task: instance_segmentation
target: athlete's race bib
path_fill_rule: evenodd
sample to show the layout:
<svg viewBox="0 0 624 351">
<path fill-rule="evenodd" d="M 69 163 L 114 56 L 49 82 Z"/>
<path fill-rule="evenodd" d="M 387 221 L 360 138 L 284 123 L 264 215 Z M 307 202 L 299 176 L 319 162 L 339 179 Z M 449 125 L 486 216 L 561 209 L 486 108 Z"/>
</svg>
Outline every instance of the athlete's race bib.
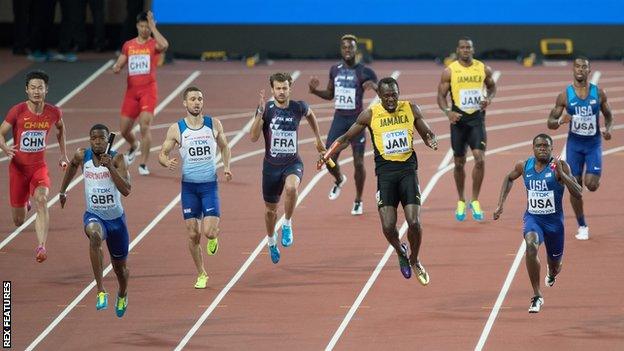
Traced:
<svg viewBox="0 0 624 351">
<path fill-rule="evenodd" d="M 356 100 L 355 102 L 356 94 L 356 88 L 335 87 L 334 89 L 335 105 L 335 109 L 348 110 L 352 110 L 356 109 Z"/>
<path fill-rule="evenodd" d="M 88 198 L 89 203 L 90 202 L 89 207 L 95 210 L 108 210 L 113 208 L 116 206 L 115 197 L 112 192 L 113 190 L 109 188 L 100 188 L 94 187 L 89 189 Z"/>
<path fill-rule="evenodd" d="M 468 110 L 479 110 L 480 108 L 479 104 L 482 100 L 483 94 L 481 89 L 460 89 L 460 101 L 459 108 L 465 111 Z"/>
<path fill-rule="evenodd" d="M 555 213 L 554 191 L 541 191 L 529 190 L 527 196 L 528 194 L 528 213 L 536 215 L 543 215 Z"/>
<path fill-rule="evenodd" d="M 46 131 L 40 130 L 29 130 L 22 132 L 20 139 L 20 151 L 30 153 L 39 152 L 45 150 L 46 146 L 45 142 L 46 140 Z"/>
<path fill-rule="evenodd" d="M 209 161 L 213 159 L 215 151 L 211 145 L 215 145 L 212 140 L 204 137 L 193 139 L 188 141 L 184 140 L 185 143 L 189 143 L 187 150 L 187 156 L 185 160 L 190 163 L 199 163 Z"/>
<path fill-rule="evenodd" d="M 596 122 L 596 115 L 585 116 L 573 115 L 571 122 L 571 132 L 578 135 L 587 136 L 592 136 L 596 134 L 597 123 Z"/>
<path fill-rule="evenodd" d="M 270 148 L 271 154 L 296 154 L 297 150 L 297 131 L 289 131 L 273 130 L 271 134 L 271 143 Z"/>
<path fill-rule="evenodd" d="M 387 132 L 382 133 L 383 146 L 384 154 L 388 155 L 392 154 L 396 154 L 405 153 L 410 151 L 412 146 L 408 143 L 408 132 L 406 129 Z"/>
<path fill-rule="evenodd" d="M 150 54 L 139 54 L 137 55 L 130 55 L 128 58 L 128 71 L 130 76 L 145 74 L 150 74 Z"/>
</svg>

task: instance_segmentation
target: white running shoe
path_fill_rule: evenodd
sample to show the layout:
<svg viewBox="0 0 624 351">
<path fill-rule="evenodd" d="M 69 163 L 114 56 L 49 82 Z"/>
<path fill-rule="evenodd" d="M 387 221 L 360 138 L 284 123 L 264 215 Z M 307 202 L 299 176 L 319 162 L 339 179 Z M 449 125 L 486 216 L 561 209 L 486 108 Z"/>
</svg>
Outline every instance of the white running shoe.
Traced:
<svg viewBox="0 0 624 351">
<path fill-rule="evenodd" d="M 355 202 L 354 202 L 351 214 L 355 216 L 356 215 L 362 215 L 363 213 L 363 202 L 361 201 L 357 201 Z"/>
<path fill-rule="evenodd" d="M 147 166 L 145 165 L 139 165 L 138 169 L 138 173 L 143 176 L 145 176 L 150 175 L 150 172 Z"/>
<path fill-rule="evenodd" d="M 588 240 L 589 238 L 589 233 L 588 226 L 579 226 L 578 229 L 576 236 L 575 234 L 576 239 L 581 240 Z"/>
<path fill-rule="evenodd" d="M 541 309 L 541 307 L 544 303 L 544 301 L 543 297 L 539 296 L 534 296 L 531 300 L 531 304 L 528 310 L 529 313 L 539 313 Z"/>
<path fill-rule="evenodd" d="M 334 200 L 338 198 L 340 194 L 341 190 L 341 189 L 344 185 L 346 183 L 347 179 L 346 175 L 342 174 L 342 179 L 340 183 L 334 183 L 334 184 L 330 190 L 328 197 L 330 200 Z"/>
<path fill-rule="evenodd" d="M 544 280 L 545 284 L 547 287 L 551 287 L 555 284 L 556 280 L 556 276 L 551 276 L 550 273 L 547 273 Z"/>
<path fill-rule="evenodd" d="M 132 164 L 136 158 L 137 154 L 137 153 L 140 149 L 140 143 L 138 140 L 136 148 L 131 148 L 126 155 L 127 164 Z"/>
</svg>

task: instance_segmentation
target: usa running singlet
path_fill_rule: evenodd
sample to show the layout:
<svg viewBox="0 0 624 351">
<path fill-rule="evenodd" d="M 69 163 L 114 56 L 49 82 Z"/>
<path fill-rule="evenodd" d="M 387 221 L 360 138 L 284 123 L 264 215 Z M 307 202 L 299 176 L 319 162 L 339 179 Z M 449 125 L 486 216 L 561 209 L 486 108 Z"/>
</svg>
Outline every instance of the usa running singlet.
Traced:
<svg viewBox="0 0 624 351">
<path fill-rule="evenodd" d="M 217 180 L 215 159 L 217 154 L 217 145 L 213 130 L 212 118 L 204 115 L 202 128 L 196 129 L 191 129 L 186 123 L 185 119 L 178 120 L 178 125 L 180 132 L 180 147 L 179 151 L 182 161 L 182 182 L 199 183 L 213 182 Z"/>
<path fill-rule="evenodd" d="M 584 100 L 576 95 L 573 85 L 569 85 L 566 90 L 567 100 L 566 112 L 572 117 L 569 129 L 569 136 L 578 140 L 584 141 L 596 138 L 600 139 L 599 126 L 600 103 L 597 85 L 589 84 L 589 94 Z"/>
<path fill-rule="evenodd" d="M 124 212 L 121 201 L 121 195 L 114 183 L 111 177 L 110 172 L 105 166 L 95 166 L 93 160 L 93 153 L 90 148 L 85 150 L 83 162 L 83 171 L 85 190 L 85 200 L 87 212 L 94 214 L 105 220 L 112 220 L 121 217 Z M 111 150 L 111 156 L 115 156 L 116 152 Z"/>
<path fill-rule="evenodd" d="M 542 219 L 554 219 L 561 220 L 563 217 L 562 201 L 564 190 L 564 185 L 559 182 L 556 177 L 556 171 L 550 168 L 550 164 L 546 166 L 539 173 L 535 169 L 536 160 L 534 156 L 526 160 L 523 177 L 527 193 L 527 207 L 526 214 L 536 216 Z"/>
</svg>

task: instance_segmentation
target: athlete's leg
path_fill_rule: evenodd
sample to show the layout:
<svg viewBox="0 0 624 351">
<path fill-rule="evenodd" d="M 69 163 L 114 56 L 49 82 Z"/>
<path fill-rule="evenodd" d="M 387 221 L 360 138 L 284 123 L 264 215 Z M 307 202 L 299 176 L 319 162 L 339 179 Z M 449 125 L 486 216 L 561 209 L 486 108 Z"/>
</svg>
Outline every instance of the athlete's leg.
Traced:
<svg viewBox="0 0 624 351">
<path fill-rule="evenodd" d="M 579 226 L 583 226 L 585 225 L 584 221 L 584 217 L 583 200 L 581 196 L 581 198 L 573 197 L 575 196 L 570 196 L 570 201 L 576 217 L 578 222 L 579 222 Z M 583 180 L 582 176 L 574 176 L 581 187 L 583 186 Z"/>
<path fill-rule="evenodd" d="M 29 191 L 30 177 L 25 174 L 12 162 L 9 163 L 9 192 L 12 216 L 15 226 L 19 227 L 24 223 L 28 210 L 28 200 L 30 195 Z"/>
<path fill-rule="evenodd" d="M 116 259 L 112 258 L 111 261 L 112 265 L 118 281 L 119 286 L 118 297 L 124 297 L 127 295 L 127 291 L 129 276 L 129 271 L 126 264 L 127 260 L 125 259 Z"/>
<path fill-rule="evenodd" d="M 132 150 L 139 146 L 137 144 L 137 140 L 132 131 L 134 125 L 135 119 L 123 115 L 120 119 L 120 130 L 122 135 L 128 143 Z"/>
<path fill-rule="evenodd" d="M 45 246 L 47 238 L 49 225 L 49 213 L 47 205 L 49 189 L 46 187 L 40 186 L 35 189 L 34 194 L 34 201 L 36 206 L 37 214 L 35 221 L 35 229 L 37 236 L 38 242 L 40 246 Z"/>
<path fill-rule="evenodd" d="M 419 216 L 420 214 L 420 206 L 416 204 L 407 204 L 404 208 L 405 217 L 408 225 L 408 229 L 407 233 L 411 251 L 410 256 L 410 263 L 413 264 L 420 263 L 419 258 L 419 251 L 421 243 L 422 237 L 422 229 Z"/>
<path fill-rule="evenodd" d="M 202 223 L 202 232 L 205 237 L 209 239 L 214 239 L 218 237 L 219 231 L 219 227 L 220 219 L 219 217 L 211 216 L 207 216 L 203 218 Z"/>
<path fill-rule="evenodd" d="M 103 284 L 103 263 L 102 242 L 105 236 L 102 223 L 98 221 L 89 221 L 84 228 L 85 233 L 89 239 L 89 252 L 92 268 L 96 282 L 98 292 L 105 292 Z"/>
<path fill-rule="evenodd" d="M 335 140 L 345 132 L 343 124 L 345 118 L 338 116 L 334 115 L 330 129 L 327 136 L 326 143 L 326 148 L 329 149 Z M 340 167 L 337 160 L 338 160 L 340 153 L 335 153 L 332 158 L 335 164 L 335 167 L 327 167 L 328 172 L 334 177 L 336 185 L 342 181 L 342 175 Z"/>
<path fill-rule="evenodd" d="M 271 203 L 265 201 L 265 220 L 266 232 L 269 237 L 273 237 L 275 232 L 275 226 L 277 219 L 277 209 L 278 203 Z"/>
<path fill-rule="evenodd" d="M 356 190 L 355 202 L 362 202 L 362 195 L 365 183 L 366 176 L 366 172 L 364 162 L 364 149 L 356 148 L 353 149 L 354 167 L 354 178 L 355 182 Z"/>
<path fill-rule="evenodd" d="M 284 187 L 285 193 L 285 218 L 287 221 L 291 219 L 293 215 L 296 205 L 298 197 L 298 187 L 300 183 L 300 179 L 297 175 L 293 174 L 289 174 L 286 178 Z"/>
<path fill-rule="evenodd" d="M 392 206 L 383 206 L 378 208 L 382 226 L 382 230 L 386 238 L 389 243 L 395 250 L 398 254 L 402 256 L 403 252 L 401 248 L 401 244 L 398 231 L 396 227 L 397 217 L 397 211 L 396 207 Z"/>
<path fill-rule="evenodd" d="M 471 201 L 478 200 L 484 176 L 485 166 L 485 154 L 484 150 L 477 149 L 473 149 L 472 151 L 474 158 L 475 163 L 472 172 L 472 196 Z"/>
<path fill-rule="evenodd" d="M 541 266 L 540 261 L 538 255 L 538 251 L 540 243 L 539 238 L 539 233 L 531 231 L 526 233 L 524 237 L 526 245 L 526 249 L 525 260 L 527 270 L 532 287 L 534 292 L 534 296 L 542 296 L 540 285 L 540 272 Z"/>
<path fill-rule="evenodd" d="M 18 227 L 22 225 L 24 223 L 27 212 L 27 206 L 22 206 L 24 207 L 13 207 L 11 208 L 12 214 L 12 218 L 15 226 Z"/>
<path fill-rule="evenodd" d="M 185 219 L 185 224 L 188 236 L 188 245 L 189 251 L 193 259 L 197 271 L 199 275 L 203 274 L 207 274 L 204 268 L 203 259 L 200 242 L 201 235 L 200 235 L 198 219 L 196 218 Z"/>
<path fill-rule="evenodd" d="M 458 195 L 458 200 L 465 202 L 464 188 L 465 180 L 465 171 L 466 155 L 462 156 L 454 156 L 454 169 L 453 173 L 456 187 Z"/>
<path fill-rule="evenodd" d="M 140 145 L 141 153 L 141 160 L 140 164 L 146 165 L 149 156 L 151 145 L 151 132 L 150 127 L 154 116 L 152 112 L 143 111 L 139 116 L 139 120 L 141 139 L 141 147 Z"/>
</svg>

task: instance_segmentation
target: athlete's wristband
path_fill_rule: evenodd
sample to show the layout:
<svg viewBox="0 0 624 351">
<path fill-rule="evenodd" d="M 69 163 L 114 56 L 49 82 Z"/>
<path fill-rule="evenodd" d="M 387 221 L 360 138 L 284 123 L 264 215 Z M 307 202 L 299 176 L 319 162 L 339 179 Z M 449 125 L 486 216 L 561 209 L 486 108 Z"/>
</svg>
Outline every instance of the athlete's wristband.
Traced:
<svg viewBox="0 0 624 351">
<path fill-rule="evenodd" d="M 448 108 L 444 108 L 442 109 L 445 115 L 448 116 L 448 113 L 451 112 L 452 109 L 447 107 Z"/>
</svg>

